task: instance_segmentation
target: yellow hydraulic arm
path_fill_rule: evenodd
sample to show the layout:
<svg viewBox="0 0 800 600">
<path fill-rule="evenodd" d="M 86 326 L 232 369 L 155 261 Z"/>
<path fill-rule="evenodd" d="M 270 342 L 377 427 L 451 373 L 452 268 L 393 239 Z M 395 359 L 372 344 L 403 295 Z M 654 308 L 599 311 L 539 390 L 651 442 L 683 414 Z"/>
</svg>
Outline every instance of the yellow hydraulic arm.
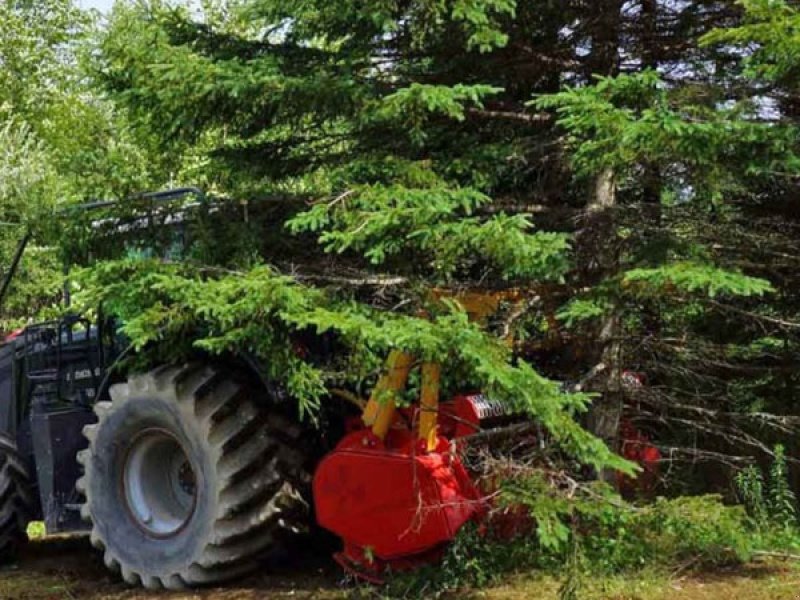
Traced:
<svg viewBox="0 0 800 600">
<path fill-rule="evenodd" d="M 406 387 L 410 371 L 414 362 L 414 357 L 400 350 L 393 350 L 386 361 L 385 368 L 362 412 L 362 419 L 366 426 L 371 427 L 373 435 L 384 440 L 395 418 L 398 396 Z M 418 438 L 424 441 L 428 450 L 433 450 L 436 446 L 441 370 L 441 364 L 434 362 L 424 362 L 421 367 L 422 380 L 421 384 L 420 411 Z M 520 302 L 522 295 L 517 289 L 501 292 L 470 292 L 453 295 L 438 292 L 434 294 L 438 299 L 449 297 L 461 304 L 472 320 L 482 322 L 498 310 L 500 303 L 504 301 Z"/>
<path fill-rule="evenodd" d="M 384 439 L 395 417 L 396 402 L 398 394 L 405 388 L 413 361 L 413 356 L 398 350 L 393 350 L 388 357 L 384 374 L 380 377 L 362 414 L 362 418 L 365 424 L 372 427 L 373 434 L 380 439 Z"/>
</svg>

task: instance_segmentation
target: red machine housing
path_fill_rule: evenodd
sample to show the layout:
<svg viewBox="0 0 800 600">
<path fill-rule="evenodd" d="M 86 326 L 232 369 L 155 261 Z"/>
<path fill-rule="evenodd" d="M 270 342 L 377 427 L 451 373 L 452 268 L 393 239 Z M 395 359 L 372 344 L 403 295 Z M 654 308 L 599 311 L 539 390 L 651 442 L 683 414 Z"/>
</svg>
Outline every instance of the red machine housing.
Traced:
<svg viewBox="0 0 800 600">
<path fill-rule="evenodd" d="M 334 450 L 321 461 L 314 476 L 313 488 L 317 519 L 320 525 L 338 535 L 343 541 L 343 551 L 334 557 L 348 571 L 371 581 L 379 581 L 385 569 L 402 570 L 430 560 L 453 538 L 464 524 L 484 513 L 486 508 L 479 492 L 460 459 L 455 438 L 479 431 L 482 417 L 499 416 L 499 404 L 490 403 L 479 395 L 459 397 L 440 406 L 440 431 L 449 434 L 438 436 L 435 450 L 429 451 L 424 440 L 419 440 L 409 423 L 415 421 L 400 413 L 385 440 L 378 439 L 368 428 L 361 428 L 346 435 Z"/>
<path fill-rule="evenodd" d="M 490 399 L 479 393 L 456 396 L 451 402 L 442 404 L 439 413 L 439 429 L 442 435 L 450 439 L 459 439 L 468 437 L 482 430 L 495 428 L 510 424 L 519 418 L 516 414 L 510 413 L 503 403 Z"/>
<path fill-rule="evenodd" d="M 617 473 L 617 489 L 625 498 L 644 497 L 651 497 L 655 492 L 658 482 L 661 461 L 663 457 L 661 452 L 646 433 L 637 428 L 630 416 L 623 415 L 619 430 L 621 442 L 620 452 L 624 458 L 639 465 L 642 470 L 638 477 L 632 478 L 621 473 Z M 646 384 L 647 379 L 645 374 L 632 371 L 623 371 L 622 376 L 622 383 L 629 389 L 634 390 L 643 388 Z"/>
</svg>

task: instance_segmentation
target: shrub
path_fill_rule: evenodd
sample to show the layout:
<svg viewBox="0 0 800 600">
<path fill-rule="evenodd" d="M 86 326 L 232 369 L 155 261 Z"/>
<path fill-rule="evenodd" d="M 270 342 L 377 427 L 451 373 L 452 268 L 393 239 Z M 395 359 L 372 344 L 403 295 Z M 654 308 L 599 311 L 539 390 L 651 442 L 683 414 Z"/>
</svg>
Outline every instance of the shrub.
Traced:
<svg viewBox="0 0 800 600">
<path fill-rule="evenodd" d="M 487 586 L 502 576 L 514 571 L 539 567 L 540 548 L 533 537 L 522 537 L 509 541 L 502 541 L 487 535 L 485 529 L 475 524 L 469 524 L 462 529 L 453 543 L 448 546 L 440 563 L 435 565 L 427 566 L 413 572 L 401 575 L 391 580 L 386 590 L 388 597 L 395 598 L 433 598 L 445 592 L 465 588 L 479 588 Z"/>
<path fill-rule="evenodd" d="M 584 524 L 582 543 L 586 559 L 593 571 L 613 572 L 650 565 L 676 565 L 689 560 L 699 566 L 714 566 L 746 561 L 751 556 L 753 539 L 744 509 L 738 506 L 725 506 L 717 495 L 668 499 L 661 498 L 651 505 L 639 508 L 610 510 L 603 515 Z"/>
<path fill-rule="evenodd" d="M 554 498 L 556 487 L 551 487 L 541 502 L 550 511 L 546 518 L 558 517 L 561 527 L 547 526 L 545 534 L 529 533 L 512 540 L 498 539 L 477 526 L 466 527 L 446 551 L 441 563 L 394 579 L 386 590 L 390 597 L 434 597 L 445 591 L 483 587 L 512 572 L 537 569 L 565 579 L 561 591 L 561 598 L 578 598 L 583 575 L 613 574 L 646 567 L 671 570 L 686 564 L 696 568 L 736 564 L 749 559 L 759 538 L 753 535 L 751 524 L 743 507 L 725 505 L 719 496 L 682 497 L 674 499 L 662 499 L 643 507 L 632 507 L 613 496 L 593 495 L 596 503 L 592 507 L 585 496 L 576 500 L 574 488 L 565 494 L 562 503 Z M 541 478 L 515 480 L 512 489 L 518 494 L 526 481 L 541 493 Z M 535 502 L 535 496 L 529 495 L 525 502 Z M 567 534 L 552 535 L 556 530 Z M 574 500 L 570 506 L 568 496 Z"/>
<path fill-rule="evenodd" d="M 763 531 L 776 529 L 793 530 L 798 528 L 797 507 L 797 500 L 789 482 L 786 454 L 782 445 L 776 445 L 774 449 L 774 459 L 768 471 L 766 485 L 764 474 L 756 466 L 749 466 L 737 474 L 735 481 L 739 497 L 756 527 Z"/>
</svg>

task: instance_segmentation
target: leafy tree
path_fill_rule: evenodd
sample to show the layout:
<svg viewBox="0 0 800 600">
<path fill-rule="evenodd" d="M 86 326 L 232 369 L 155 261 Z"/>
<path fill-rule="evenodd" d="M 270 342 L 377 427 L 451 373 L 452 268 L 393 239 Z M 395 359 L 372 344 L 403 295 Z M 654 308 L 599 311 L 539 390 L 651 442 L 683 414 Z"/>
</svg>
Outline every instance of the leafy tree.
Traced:
<svg viewBox="0 0 800 600">
<path fill-rule="evenodd" d="M 350 341 L 352 376 L 362 376 L 392 347 L 446 359 L 460 374 L 534 414 L 573 454 L 598 467 L 620 463 L 576 426 L 573 416 L 586 406 L 583 397 L 563 397 L 525 362 L 512 363 L 512 355 L 492 348 L 491 336 L 469 343 L 471 329 L 456 304 L 432 305 L 436 287 L 525 285 L 529 282 L 564 281 L 569 268 L 569 237 L 565 232 L 540 230 L 529 213 L 506 210 L 495 200 L 534 181 L 543 171 L 529 168 L 528 135 L 539 126 L 523 104 L 533 89 L 510 82 L 514 75 L 490 67 L 509 56 L 512 25 L 532 17 L 528 33 L 540 25 L 532 9 L 509 2 L 379 3 L 290 3 L 254 1 L 206 12 L 200 22 L 186 9 L 156 2 L 134 6 L 117 5 L 101 49 L 101 81 L 114 99 L 127 107 L 138 125 L 184 156 L 205 155 L 202 183 L 230 195 L 250 198 L 253 205 L 278 199 L 291 207 L 283 234 L 318 238 L 319 250 L 307 247 L 291 260 L 296 276 L 319 279 L 319 266 L 342 279 L 401 278 L 402 285 L 393 291 L 403 309 L 395 318 L 376 311 L 381 301 L 368 290 L 325 290 L 316 317 L 286 318 L 295 307 L 281 311 L 282 328 L 298 331 L 308 326 Z M 125 330 L 142 343 L 161 321 L 183 313 L 204 331 L 217 330 L 210 307 L 191 306 L 181 297 L 155 298 L 127 285 L 116 292 L 138 308 L 127 314 L 147 314 L 156 321 L 140 327 L 130 320 Z M 279 361 L 278 372 L 296 396 L 322 393 L 297 361 Z M 196 281 L 195 297 L 219 298 L 219 286 L 240 286 L 237 274 Z M 204 338 L 196 345 L 215 350 L 252 344 L 227 338 L 220 347 Z M 269 272 L 260 267 L 241 276 L 267 283 Z M 260 348 L 263 357 L 275 360 L 276 346 Z M 247 312 L 239 307 L 226 320 L 243 318 Z M 197 172 L 183 166 L 181 178 Z M 416 316 L 423 307 L 432 321 Z M 280 267 L 268 251 L 265 259 Z M 191 278 L 174 287 L 184 290 Z M 499 110 L 508 103 L 516 110 Z"/>
<path fill-rule="evenodd" d="M 324 289 L 324 305 L 340 336 L 353 315 L 392 308 L 404 314 L 395 345 L 422 326 L 415 317 L 443 287 L 520 287 L 529 293 L 522 310 L 509 310 L 498 331 L 517 335 L 516 354 L 558 378 L 580 380 L 579 388 L 599 392 L 584 424 L 614 448 L 623 412 L 649 425 L 673 457 L 727 457 L 743 445 L 751 451 L 771 451 L 755 432 L 764 402 L 775 412 L 785 410 L 766 397 L 780 379 L 770 354 L 780 339 L 784 361 L 795 338 L 786 335 L 795 302 L 784 266 L 776 277 L 764 257 L 786 253 L 786 240 L 754 214 L 777 214 L 764 201 L 775 188 L 787 197 L 797 170 L 796 129 L 789 111 L 791 8 L 782 4 L 702 1 L 682 3 L 565 2 L 291 2 L 250 0 L 239 3 L 208 2 L 202 12 L 158 1 L 116 6 L 101 41 L 96 66 L 98 84 L 124 110 L 137 136 L 162 153 L 161 167 L 176 179 L 247 203 L 242 216 L 264 209 L 274 220 L 249 229 L 255 253 L 225 252 L 224 264 L 250 278 L 254 260 Z M 117 292 L 160 323 L 172 313 L 194 315 L 185 298 L 156 298 L 121 287 Z M 393 344 L 363 339 L 353 345 L 352 373 L 361 379 Z M 622 385 L 625 369 L 648 371 L 650 385 L 634 392 Z M 736 369 L 765 369 L 769 382 L 736 376 Z M 229 276 L 190 275 L 212 290 Z M 317 374 L 311 389 L 340 370 Z M 730 47 L 758 43 L 755 53 Z M 770 435 L 781 435 L 770 412 Z M 147 338 L 148 327 L 130 331 Z M 220 262 L 206 252 L 201 262 Z"/>
<path fill-rule="evenodd" d="M 655 552 L 680 560 L 699 555 L 713 565 L 750 554 L 752 543 L 740 510 L 721 510 L 717 497 L 658 502 L 642 511 L 622 511 L 603 483 L 582 484 L 563 474 L 578 471 L 574 459 L 613 483 L 613 469 L 632 470 L 612 451 L 621 449 L 620 422 L 636 423 L 678 467 L 669 470 L 669 492 L 730 492 L 729 474 L 771 453 L 773 467 L 766 479 L 752 466 L 736 478 L 752 517 L 796 525 L 797 395 L 800 347 L 798 176 L 798 11 L 794 3 L 772 0 L 661 2 L 657 1 L 381 0 L 234 0 L 117 2 L 106 27 L 68 0 L 0 0 L 0 260 L 6 265 L 22 232 L 33 227 L 37 239 L 0 317 L 6 330 L 60 299 L 62 274 L 55 246 L 86 267 L 75 273 L 78 307 L 89 311 L 102 302 L 146 360 L 171 361 L 199 352 L 216 355 L 245 350 L 262 360 L 308 420 L 323 419 L 332 386 L 361 392 L 374 382 L 388 351 L 400 349 L 447 364 L 444 389 L 480 388 L 540 422 L 554 443 L 558 475 L 539 467 L 504 484 L 504 499 L 527 506 L 539 524 L 533 544 L 549 559 L 570 545 L 572 571 L 586 560 L 601 560 L 610 571 L 639 565 Z M 166 225 L 179 220 L 186 247 L 178 250 L 173 227 L 135 245 L 122 237 L 119 219 L 142 219 L 143 203 L 127 202 L 119 212 L 53 218 L 78 200 L 185 183 L 208 189 L 210 200 L 193 198 L 148 216 Z M 463 304 L 465 293 L 477 289 L 504 293 L 492 318 L 470 320 Z M 477 581 L 485 581 L 492 556 L 462 563 L 464 548 L 457 545 L 448 559 Z M 335 351 L 319 355 L 302 351 L 307 338 L 333 343 Z M 646 385 L 629 387 L 626 371 L 646 372 Z"/>
<path fill-rule="evenodd" d="M 41 308 L 54 303 L 60 296 L 62 272 L 54 246 L 58 239 L 58 228 L 48 228 L 61 206 L 80 200 L 126 193 L 148 187 L 163 178 L 148 163 L 147 140 L 137 138 L 110 103 L 101 97 L 90 87 L 87 70 L 96 23 L 94 14 L 81 10 L 70 0 L 43 1 L 27 0 L 23 2 L 4 0 L 0 5 L 0 22 L 4 23 L 0 43 L 0 136 L 3 152 L 0 162 L 0 259 L 5 266 L 9 265 L 17 243 L 29 228 L 38 231 L 32 250 L 22 263 L 20 275 L 15 281 L 0 318 L 5 331 Z"/>
</svg>

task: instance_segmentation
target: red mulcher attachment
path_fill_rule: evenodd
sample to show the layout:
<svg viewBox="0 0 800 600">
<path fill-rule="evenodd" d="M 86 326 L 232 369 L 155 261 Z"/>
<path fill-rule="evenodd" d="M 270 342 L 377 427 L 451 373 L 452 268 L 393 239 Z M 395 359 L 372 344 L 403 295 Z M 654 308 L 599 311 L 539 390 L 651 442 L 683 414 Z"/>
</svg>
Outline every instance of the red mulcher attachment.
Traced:
<svg viewBox="0 0 800 600">
<path fill-rule="evenodd" d="M 338 535 L 343 540 L 343 550 L 334 557 L 348 572 L 368 581 L 380 582 L 385 572 L 407 570 L 439 559 L 446 544 L 452 541 L 463 524 L 486 515 L 488 507 L 462 462 L 457 438 L 477 433 L 484 421 L 501 418 L 501 407 L 479 395 L 461 396 L 440 406 L 438 400 L 439 366 L 432 363 L 422 364 L 422 393 L 418 408 L 396 410 L 395 396 L 405 386 L 413 358 L 401 352 L 393 352 L 388 361 L 386 371 L 363 410 L 363 425 L 350 433 L 321 462 L 315 474 L 313 485 L 317 519 L 320 525 Z"/>
<path fill-rule="evenodd" d="M 378 582 L 386 568 L 396 571 L 408 569 L 436 558 L 441 547 L 453 539 L 460 528 L 482 510 L 479 494 L 457 455 L 452 452 L 450 444 L 445 438 L 439 437 L 434 451 L 428 451 L 423 441 L 416 440 L 408 430 L 392 430 L 384 442 L 367 429 L 349 434 L 321 463 L 314 478 L 314 496 L 319 524 L 341 537 L 345 548 L 334 557 L 347 570 L 373 582 Z"/>
</svg>

